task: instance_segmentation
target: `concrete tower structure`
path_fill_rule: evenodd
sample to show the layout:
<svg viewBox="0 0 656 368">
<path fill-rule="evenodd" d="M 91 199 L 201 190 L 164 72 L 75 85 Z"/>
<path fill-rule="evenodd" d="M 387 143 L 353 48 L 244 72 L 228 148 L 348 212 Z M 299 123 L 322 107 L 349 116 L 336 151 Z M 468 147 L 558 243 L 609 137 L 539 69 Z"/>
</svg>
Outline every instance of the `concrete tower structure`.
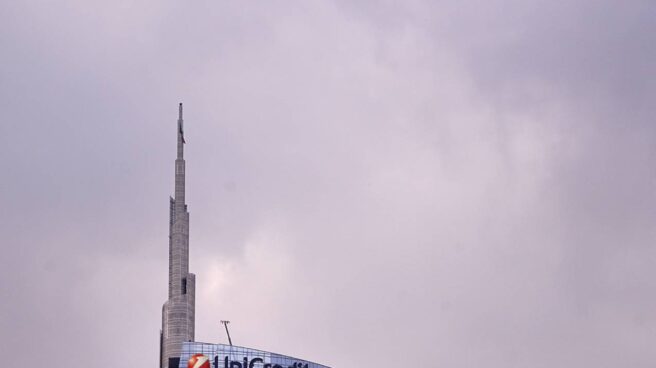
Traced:
<svg viewBox="0 0 656 368">
<path fill-rule="evenodd" d="M 169 277 L 168 300 L 163 304 L 162 319 L 162 329 L 160 339 L 160 367 L 165 368 L 177 368 L 181 354 L 183 342 L 194 341 L 195 321 L 195 275 L 189 272 L 189 215 L 185 201 L 185 162 L 184 157 L 183 106 L 180 102 L 177 135 L 177 157 L 175 161 L 175 187 L 174 198 L 170 198 L 169 247 Z"/>
</svg>

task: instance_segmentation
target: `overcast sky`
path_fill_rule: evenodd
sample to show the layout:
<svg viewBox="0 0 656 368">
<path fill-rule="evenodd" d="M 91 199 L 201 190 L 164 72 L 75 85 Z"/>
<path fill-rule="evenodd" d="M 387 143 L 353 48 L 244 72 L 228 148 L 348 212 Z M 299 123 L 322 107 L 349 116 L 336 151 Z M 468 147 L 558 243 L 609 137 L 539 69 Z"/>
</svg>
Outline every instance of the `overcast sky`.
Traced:
<svg viewBox="0 0 656 368">
<path fill-rule="evenodd" d="M 5 360 L 58 368 L 104 366 L 157 367 L 162 305 L 167 298 L 168 197 L 173 191 L 177 104 L 184 102 L 191 259 L 191 271 L 197 274 L 197 341 L 227 342 L 218 321 L 228 318 L 235 344 L 297 356 L 339 368 L 374 367 L 653 367 L 656 361 L 656 77 L 656 3 L 652 1 L 217 1 L 43 1 L 0 2 L 0 183 L 2 250 L 0 261 L 0 352 Z"/>
</svg>

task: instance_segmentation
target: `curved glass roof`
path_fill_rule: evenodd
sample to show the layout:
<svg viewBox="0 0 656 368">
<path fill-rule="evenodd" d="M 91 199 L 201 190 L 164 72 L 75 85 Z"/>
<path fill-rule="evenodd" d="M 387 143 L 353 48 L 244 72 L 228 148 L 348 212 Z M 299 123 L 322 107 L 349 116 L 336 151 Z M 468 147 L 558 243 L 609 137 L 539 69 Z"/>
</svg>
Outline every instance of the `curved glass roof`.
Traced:
<svg viewBox="0 0 656 368">
<path fill-rule="evenodd" d="M 188 362 L 190 358 L 196 354 L 202 354 L 206 356 L 211 363 L 211 368 L 329 368 L 329 367 L 309 361 L 284 355 L 250 348 L 220 344 L 213 344 L 198 342 L 185 342 L 183 345 L 179 368 L 188 368 Z"/>
</svg>

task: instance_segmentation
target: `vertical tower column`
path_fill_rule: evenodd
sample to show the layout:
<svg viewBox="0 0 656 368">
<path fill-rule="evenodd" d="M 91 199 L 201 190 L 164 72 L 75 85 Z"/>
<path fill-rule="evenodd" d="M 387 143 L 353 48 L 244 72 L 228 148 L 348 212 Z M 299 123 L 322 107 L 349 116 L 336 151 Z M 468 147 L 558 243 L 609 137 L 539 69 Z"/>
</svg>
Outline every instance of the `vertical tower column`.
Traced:
<svg viewBox="0 0 656 368">
<path fill-rule="evenodd" d="M 169 297 L 181 294 L 184 290 L 183 282 L 189 272 L 188 261 L 188 256 L 189 252 L 188 248 L 189 228 L 187 206 L 185 202 L 185 172 L 184 147 L 185 142 L 184 138 L 183 123 L 183 107 L 181 103 L 179 105 L 179 111 L 177 135 L 177 156 L 175 162 L 175 184 L 170 234 L 171 242 L 170 246 L 169 293 Z"/>
<path fill-rule="evenodd" d="M 168 299 L 163 306 L 161 344 L 161 368 L 177 368 L 183 341 L 194 341 L 195 327 L 195 275 L 189 272 L 189 215 L 185 201 L 185 170 L 184 149 L 183 110 L 180 102 L 177 135 L 177 156 L 175 162 L 175 181 L 174 198 L 170 198 L 169 245 L 169 282 Z"/>
</svg>

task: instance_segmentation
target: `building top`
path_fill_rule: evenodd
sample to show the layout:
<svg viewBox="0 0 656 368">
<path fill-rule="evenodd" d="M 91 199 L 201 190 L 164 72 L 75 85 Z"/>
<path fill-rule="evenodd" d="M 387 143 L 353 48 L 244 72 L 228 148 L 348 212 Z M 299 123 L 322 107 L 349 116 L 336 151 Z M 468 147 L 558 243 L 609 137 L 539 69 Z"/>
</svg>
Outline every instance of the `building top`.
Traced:
<svg viewBox="0 0 656 368">
<path fill-rule="evenodd" d="M 259 350 L 245 347 L 220 344 L 213 344 L 198 342 L 185 342 L 183 345 L 179 368 L 189 368 L 189 360 L 198 361 L 206 360 L 208 365 L 212 368 L 329 368 L 329 367 L 309 361 L 276 353 Z M 202 353 L 202 358 L 197 355 Z"/>
</svg>

